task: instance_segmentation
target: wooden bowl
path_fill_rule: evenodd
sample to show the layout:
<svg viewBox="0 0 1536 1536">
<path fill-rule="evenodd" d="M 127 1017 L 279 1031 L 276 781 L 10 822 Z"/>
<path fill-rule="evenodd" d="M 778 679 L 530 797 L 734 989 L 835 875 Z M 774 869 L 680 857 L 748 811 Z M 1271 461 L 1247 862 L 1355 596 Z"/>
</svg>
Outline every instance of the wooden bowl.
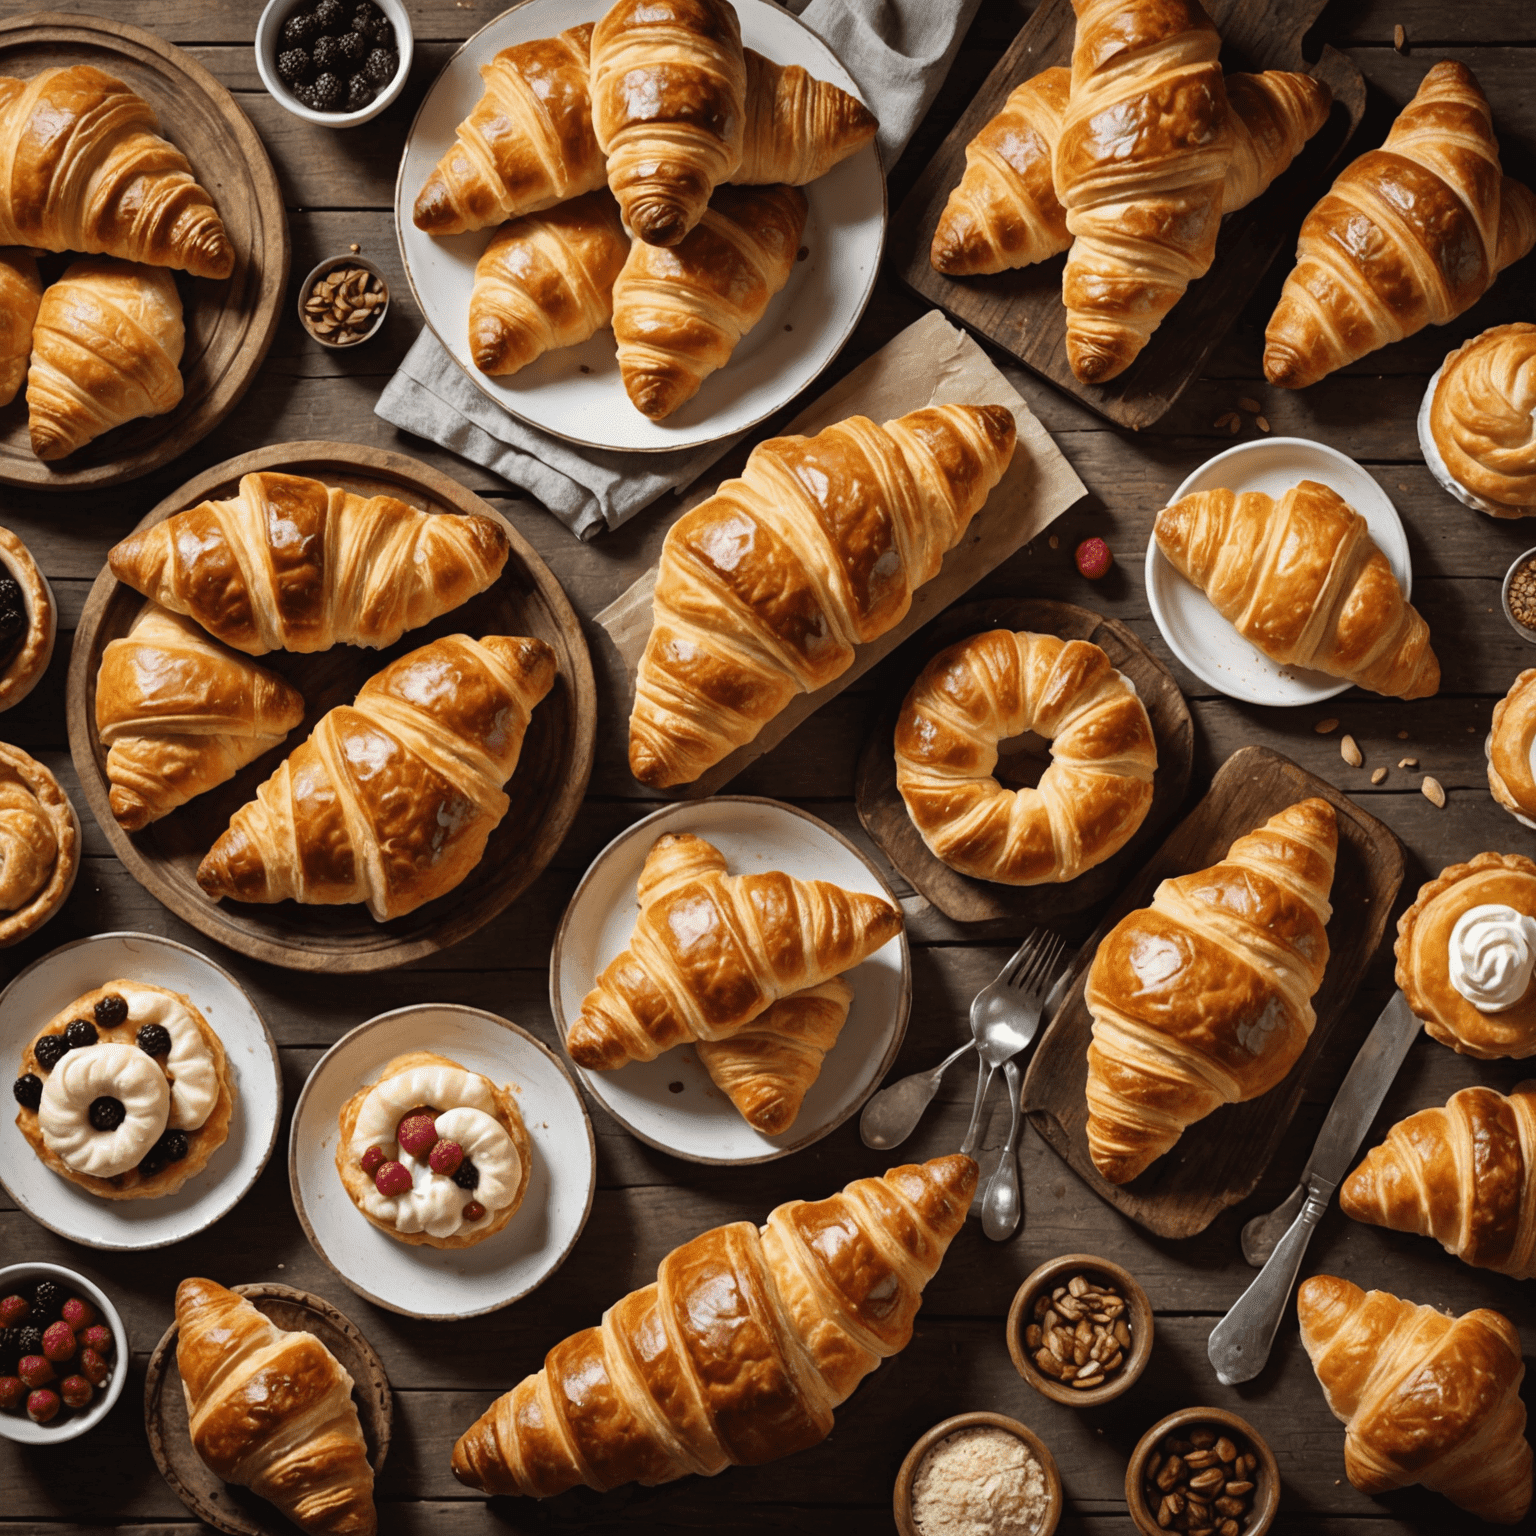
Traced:
<svg viewBox="0 0 1536 1536">
<path fill-rule="evenodd" d="M 1125 1481 L 1125 1495 L 1131 1519 L 1142 1536 L 1166 1536 L 1165 1528 L 1159 1526 L 1142 1493 L 1143 1469 L 1161 1437 L 1182 1429 L 1209 1426 L 1243 1439 L 1259 1459 L 1253 1503 L 1242 1536 L 1262 1536 L 1272 1528 L 1279 1510 L 1281 1485 L 1278 1463 L 1266 1442 L 1248 1422 L 1232 1412 L 1212 1407 L 1191 1407 L 1169 1415 L 1150 1428 L 1137 1444 L 1128 1463 Z"/>
<path fill-rule="evenodd" d="M 923 1536 L 913 1514 L 912 1491 L 918 1470 L 928 1451 L 946 1437 L 960 1430 L 987 1427 L 1001 1429 L 1017 1436 L 1035 1457 L 1044 1472 L 1049 1502 L 1045 1518 L 1034 1536 L 1052 1536 L 1061 1518 L 1064 1501 L 1059 1471 L 1050 1450 L 1028 1427 L 1014 1419 L 992 1412 L 974 1411 L 954 1416 L 938 1423 L 921 1436 L 908 1452 L 899 1469 L 893 1491 L 893 1513 L 899 1536 Z"/>
<path fill-rule="evenodd" d="M 512 549 L 504 573 L 489 589 L 381 652 L 343 645 L 309 655 L 273 652 L 258 660 L 288 678 L 303 694 L 307 708 L 302 724 L 280 745 L 225 783 L 130 836 L 111 814 L 105 752 L 95 728 L 95 683 L 106 644 L 125 633 L 145 600 L 104 568 L 91 591 L 78 624 L 69 672 L 66 711 L 73 761 L 90 808 L 120 861 L 151 894 L 204 934 L 251 958 L 298 970 L 355 973 L 387 969 L 443 950 L 479 929 L 520 896 L 548 864 L 576 817 L 591 769 L 596 713 L 594 677 L 581 624 L 555 578 L 531 546 L 486 503 L 448 477 L 401 454 L 333 442 L 294 442 L 269 446 L 216 465 L 165 498 L 138 526 L 149 526 L 210 497 L 231 497 L 246 472 L 283 469 L 366 495 L 388 493 L 424 510 L 496 516 L 506 528 Z M 534 710 L 517 771 L 507 785 L 513 804 L 493 832 L 480 863 L 456 889 L 389 923 L 376 923 L 362 904 L 339 906 L 214 902 L 196 885 L 196 867 L 237 811 L 332 706 L 350 702 L 363 683 L 388 663 L 442 635 L 456 633 L 534 635 L 553 646 L 559 668 L 555 688 Z"/>
<path fill-rule="evenodd" d="M 1088 1254 L 1067 1254 L 1041 1265 L 1027 1277 L 1014 1296 L 1007 1319 L 1007 1345 L 1014 1364 L 1022 1378 L 1047 1398 L 1072 1407 L 1094 1407 L 1120 1396 L 1140 1377 L 1151 1356 L 1155 1329 L 1152 1307 L 1143 1289 L 1126 1269 L 1110 1261 Z M 1035 1298 L 1043 1291 L 1049 1291 L 1081 1272 L 1094 1282 L 1112 1285 L 1128 1303 L 1128 1322 L 1132 1336 L 1131 1348 L 1119 1371 L 1107 1378 L 1101 1386 L 1079 1391 L 1040 1372 L 1024 1343 L 1024 1330 L 1030 1320 Z"/>
</svg>

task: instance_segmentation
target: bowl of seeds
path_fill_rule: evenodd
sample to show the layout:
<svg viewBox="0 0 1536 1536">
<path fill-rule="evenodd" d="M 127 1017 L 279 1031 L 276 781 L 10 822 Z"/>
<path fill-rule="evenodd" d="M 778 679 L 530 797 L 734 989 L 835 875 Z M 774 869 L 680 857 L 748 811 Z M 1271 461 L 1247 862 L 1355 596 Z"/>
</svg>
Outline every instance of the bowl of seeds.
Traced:
<svg viewBox="0 0 1536 1536">
<path fill-rule="evenodd" d="M 1271 1451 L 1251 1425 L 1235 1414 L 1217 1408 L 1193 1407 L 1170 1415 L 1153 1426 L 1139 1441 L 1127 1467 L 1125 1491 L 1129 1514 L 1141 1536 L 1164 1536 L 1168 1532 L 1210 1532 L 1212 1536 L 1263 1536 L 1275 1522 L 1280 1502 L 1279 1468 Z"/>
<path fill-rule="evenodd" d="M 1518 635 L 1528 643 L 1536 644 L 1536 549 L 1530 549 L 1522 554 L 1511 564 L 1503 580 L 1502 600 L 1505 616 Z"/>
<path fill-rule="evenodd" d="M 1023 1282 L 1015 1296 L 1007 1320 L 1007 1344 L 1017 1371 L 1032 1387 L 1053 1400 L 1074 1407 L 1092 1407 L 1118 1397 L 1139 1378 L 1151 1356 L 1154 1329 L 1152 1308 L 1143 1290 L 1125 1268 L 1090 1254 L 1067 1254 L 1040 1266 Z"/>
<path fill-rule="evenodd" d="M 316 265 L 299 288 L 298 317 L 306 332 L 324 347 L 342 350 L 359 345 L 378 333 L 389 307 L 389 289 L 381 270 L 355 252 L 332 257 Z"/>
</svg>

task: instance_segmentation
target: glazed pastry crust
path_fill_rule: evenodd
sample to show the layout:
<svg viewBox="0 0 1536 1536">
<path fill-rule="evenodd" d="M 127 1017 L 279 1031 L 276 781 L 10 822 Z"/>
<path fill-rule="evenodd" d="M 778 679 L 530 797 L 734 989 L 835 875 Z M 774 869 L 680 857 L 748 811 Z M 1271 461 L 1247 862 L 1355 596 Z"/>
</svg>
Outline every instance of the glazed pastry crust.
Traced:
<svg viewBox="0 0 1536 1536">
<path fill-rule="evenodd" d="M 1532 772 L 1530 753 L 1532 741 L 1536 736 L 1536 669 L 1527 669 L 1518 676 L 1505 697 L 1494 708 L 1488 748 L 1490 789 L 1494 799 L 1513 814 L 1536 818 L 1536 778 Z"/>
<path fill-rule="evenodd" d="M 0 742 L 0 782 L 18 782 L 28 790 L 50 822 L 57 846 L 52 874 L 42 888 L 22 907 L 0 915 L 0 949 L 16 944 L 37 930 L 55 914 L 69 896 L 78 872 L 80 853 L 80 827 L 72 804 L 51 772 L 20 749 Z"/>
<path fill-rule="evenodd" d="M 26 546 L 8 529 L 0 526 L 0 565 L 16 582 L 22 593 L 29 622 L 27 632 L 0 676 L 0 713 L 20 703 L 33 689 L 45 673 L 53 654 L 57 624 L 56 610 L 50 589 Z"/>
<path fill-rule="evenodd" d="M 1536 514 L 1536 324 L 1521 322 L 1491 328 L 1446 356 L 1430 406 L 1429 423 L 1433 439 L 1449 474 L 1472 494 L 1496 505 L 1495 517 L 1516 517 Z"/>
</svg>

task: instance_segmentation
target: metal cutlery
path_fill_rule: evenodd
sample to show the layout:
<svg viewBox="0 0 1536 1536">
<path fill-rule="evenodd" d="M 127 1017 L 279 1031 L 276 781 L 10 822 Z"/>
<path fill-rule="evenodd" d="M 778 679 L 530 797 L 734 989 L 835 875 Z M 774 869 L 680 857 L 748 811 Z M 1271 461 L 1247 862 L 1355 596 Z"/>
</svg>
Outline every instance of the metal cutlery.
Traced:
<svg viewBox="0 0 1536 1536">
<path fill-rule="evenodd" d="M 1003 1241 L 1018 1227 L 1021 1217 L 1021 1206 L 1016 1147 L 1021 1120 L 1021 1098 L 1022 1080 L 1016 1060 L 1009 1058 L 1004 1063 L 1005 1079 L 1012 1107 L 1009 1132 L 996 1167 L 984 1193 L 982 1205 L 982 1223 L 984 1234 L 994 1241 Z"/>
<path fill-rule="evenodd" d="M 867 1101 L 861 1114 L 859 1126 L 861 1138 L 866 1146 L 880 1150 L 896 1147 L 912 1133 L 926 1108 L 936 1094 L 943 1074 L 955 1061 L 975 1048 L 975 1040 L 968 1040 L 933 1069 L 913 1074 L 879 1091 Z"/>
</svg>

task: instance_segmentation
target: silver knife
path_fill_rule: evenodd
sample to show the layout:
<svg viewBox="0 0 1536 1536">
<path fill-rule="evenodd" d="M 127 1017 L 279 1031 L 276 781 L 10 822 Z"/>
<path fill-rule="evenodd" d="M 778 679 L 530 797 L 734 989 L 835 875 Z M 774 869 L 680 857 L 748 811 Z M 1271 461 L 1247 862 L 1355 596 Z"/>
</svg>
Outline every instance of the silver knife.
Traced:
<svg viewBox="0 0 1536 1536">
<path fill-rule="evenodd" d="M 1231 1385 L 1253 1379 L 1265 1365 L 1312 1233 L 1337 1189 L 1421 1026 L 1399 990 L 1376 1020 L 1332 1104 L 1296 1192 L 1263 1223 L 1287 1223 L 1257 1277 L 1211 1333 L 1207 1354 L 1222 1384 Z"/>
</svg>

